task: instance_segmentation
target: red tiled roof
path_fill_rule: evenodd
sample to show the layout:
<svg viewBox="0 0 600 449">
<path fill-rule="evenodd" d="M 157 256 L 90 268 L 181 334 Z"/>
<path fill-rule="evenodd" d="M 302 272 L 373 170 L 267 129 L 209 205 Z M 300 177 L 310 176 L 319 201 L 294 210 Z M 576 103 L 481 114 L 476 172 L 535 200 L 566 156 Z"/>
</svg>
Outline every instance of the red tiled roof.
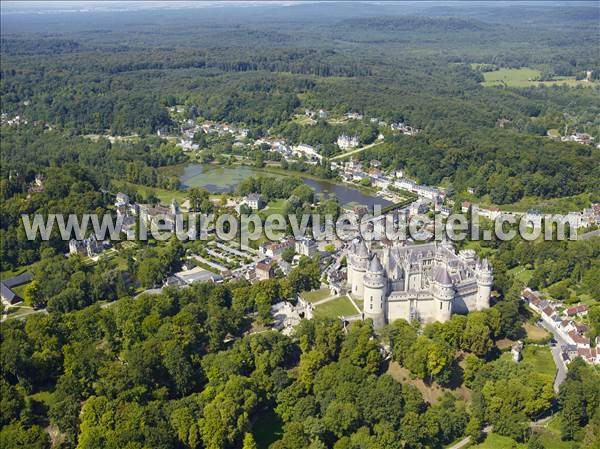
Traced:
<svg viewBox="0 0 600 449">
<path fill-rule="evenodd" d="M 270 271 L 272 267 L 272 264 L 262 263 L 264 262 L 259 262 L 258 264 L 257 262 L 256 269 L 259 270 L 266 271 Z"/>
<path fill-rule="evenodd" d="M 554 309 L 552 307 L 548 306 L 541 311 L 545 314 L 545 315 L 550 316 L 554 313 Z"/>
<path fill-rule="evenodd" d="M 566 310 L 567 315 L 571 316 L 588 311 L 588 306 L 584 304 L 582 304 L 575 306 L 571 307 Z"/>
<path fill-rule="evenodd" d="M 578 348 L 577 351 L 578 356 L 579 356 L 590 361 L 592 361 L 596 358 L 597 352 L 598 351 L 594 348 Z"/>
<path fill-rule="evenodd" d="M 536 295 L 533 291 L 529 290 L 527 290 L 523 292 L 523 297 L 531 303 L 535 304 L 533 305 L 537 305 L 539 304 L 541 300 L 538 295 Z"/>
<path fill-rule="evenodd" d="M 571 338 L 578 346 L 581 345 L 588 345 L 591 343 L 590 342 L 589 338 L 580 336 L 576 331 L 570 331 L 568 334 Z"/>
</svg>

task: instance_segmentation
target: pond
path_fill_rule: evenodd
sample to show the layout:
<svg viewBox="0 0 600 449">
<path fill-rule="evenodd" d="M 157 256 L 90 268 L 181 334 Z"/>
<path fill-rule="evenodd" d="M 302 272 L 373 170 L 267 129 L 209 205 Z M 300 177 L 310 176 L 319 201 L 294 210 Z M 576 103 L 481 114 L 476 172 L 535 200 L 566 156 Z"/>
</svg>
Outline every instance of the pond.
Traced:
<svg viewBox="0 0 600 449">
<path fill-rule="evenodd" d="M 233 192 L 238 184 L 247 177 L 260 175 L 286 178 L 286 174 L 275 174 L 251 167 L 245 166 L 218 166 L 195 164 L 190 164 L 184 168 L 184 171 L 180 178 L 183 187 L 203 187 L 212 193 Z M 383 207 L 390 205 L 390 201 L 366 194 L 354 188 L 322 180 L 311 179 L 298 174 L 305 184 L 309 185 L 319 194 L 336 196 L 342 205 L 351 205 L 358 204 L 372 207 L 377 204 Z"/>
</svg>

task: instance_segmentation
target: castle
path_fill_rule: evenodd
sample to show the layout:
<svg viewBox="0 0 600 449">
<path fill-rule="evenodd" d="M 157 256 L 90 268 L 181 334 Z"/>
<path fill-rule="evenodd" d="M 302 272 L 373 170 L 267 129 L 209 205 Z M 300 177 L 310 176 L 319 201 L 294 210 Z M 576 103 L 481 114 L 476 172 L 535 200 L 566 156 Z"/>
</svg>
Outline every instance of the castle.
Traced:
<svg viewBox="0 0 600 449">
<path fill-rule="evenodd" d="M 405 246 L 397 244 L 391 246 L 385 245 L 380 250 L 370 250 L 364 240 L 358 239 L 349 244 L 347 260 L 347 280 L 350 293 L 354 298 L 363 300 L 364 319 L 371 318 L 376 328 L 397 319 L 416 320 L 427 322 L 448 320 L 453 313 L 464 314 L 476 310 L 488 309 L 493 279 L 491 267 L 486 259 L 479 260 L 473 250 L 461 250 L 458 255 L 450 242 L 436 242 Z"/>
</svg>

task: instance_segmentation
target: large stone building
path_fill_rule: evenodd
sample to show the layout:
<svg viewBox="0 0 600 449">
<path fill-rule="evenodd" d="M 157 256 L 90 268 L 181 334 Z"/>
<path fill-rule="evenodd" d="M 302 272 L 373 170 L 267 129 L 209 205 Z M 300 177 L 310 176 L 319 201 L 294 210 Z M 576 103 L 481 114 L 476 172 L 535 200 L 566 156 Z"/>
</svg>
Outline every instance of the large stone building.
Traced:
<svg viewBox="0 0 600 449">
<path fill-rule="evenodd" d="M 453 313 L 465 314 L 472 311 L 488 308 L 493 280 L 491 267 L 486 259 L 480 261 L 473 250 L 463 250 L 457 254 L 450 242 L 403 246 L 398 244 L 371 251 L 363 240 L 354 240 L 349 247 L 347 277 L 348 287 L 352 296 L 363 301 L 364 317 L 373 319 L 375 327 L 380 327 L 397 319 L 416 320 L 427 322 L 448 320 Z"/>
</svg>

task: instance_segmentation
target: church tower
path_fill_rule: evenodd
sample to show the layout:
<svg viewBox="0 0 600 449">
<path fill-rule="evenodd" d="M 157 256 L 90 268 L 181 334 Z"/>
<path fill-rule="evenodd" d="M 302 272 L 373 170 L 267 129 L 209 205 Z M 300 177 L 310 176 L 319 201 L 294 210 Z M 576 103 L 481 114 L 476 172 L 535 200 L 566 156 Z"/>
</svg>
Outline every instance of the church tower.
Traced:
<svg viewBox="0 0 600 449">
<path fill-rule="evenodd" d="M 477 282 L 477 287 L 476 309 L 479 310 L 483 310 L 490 307 L 490 299 L 493 282 L 492 269 L 487 259 L 483 259 L 481 264 L 477 265 L 475 270 Z"/>
<path fill-rule="evenodd" d="M 376 254 L 370 262 L 367 270 L 364 276 L 364 307 L 364 315 L 365 319 L 372 318 L 375 328 L 379 328 L 385 325 L 386 306 L 385 302 L 386 288 L 386 281 L 383 268 Z"/>
<path fill-rule="evenodd" d="M 433 293 L 436 321 L 444 322 L 450 319 L 452 312 L 452 304 L 455 294 L 453 283 L 445 266 L 439 265 L 434 273 L 433 280 Z"/>
</svg>

